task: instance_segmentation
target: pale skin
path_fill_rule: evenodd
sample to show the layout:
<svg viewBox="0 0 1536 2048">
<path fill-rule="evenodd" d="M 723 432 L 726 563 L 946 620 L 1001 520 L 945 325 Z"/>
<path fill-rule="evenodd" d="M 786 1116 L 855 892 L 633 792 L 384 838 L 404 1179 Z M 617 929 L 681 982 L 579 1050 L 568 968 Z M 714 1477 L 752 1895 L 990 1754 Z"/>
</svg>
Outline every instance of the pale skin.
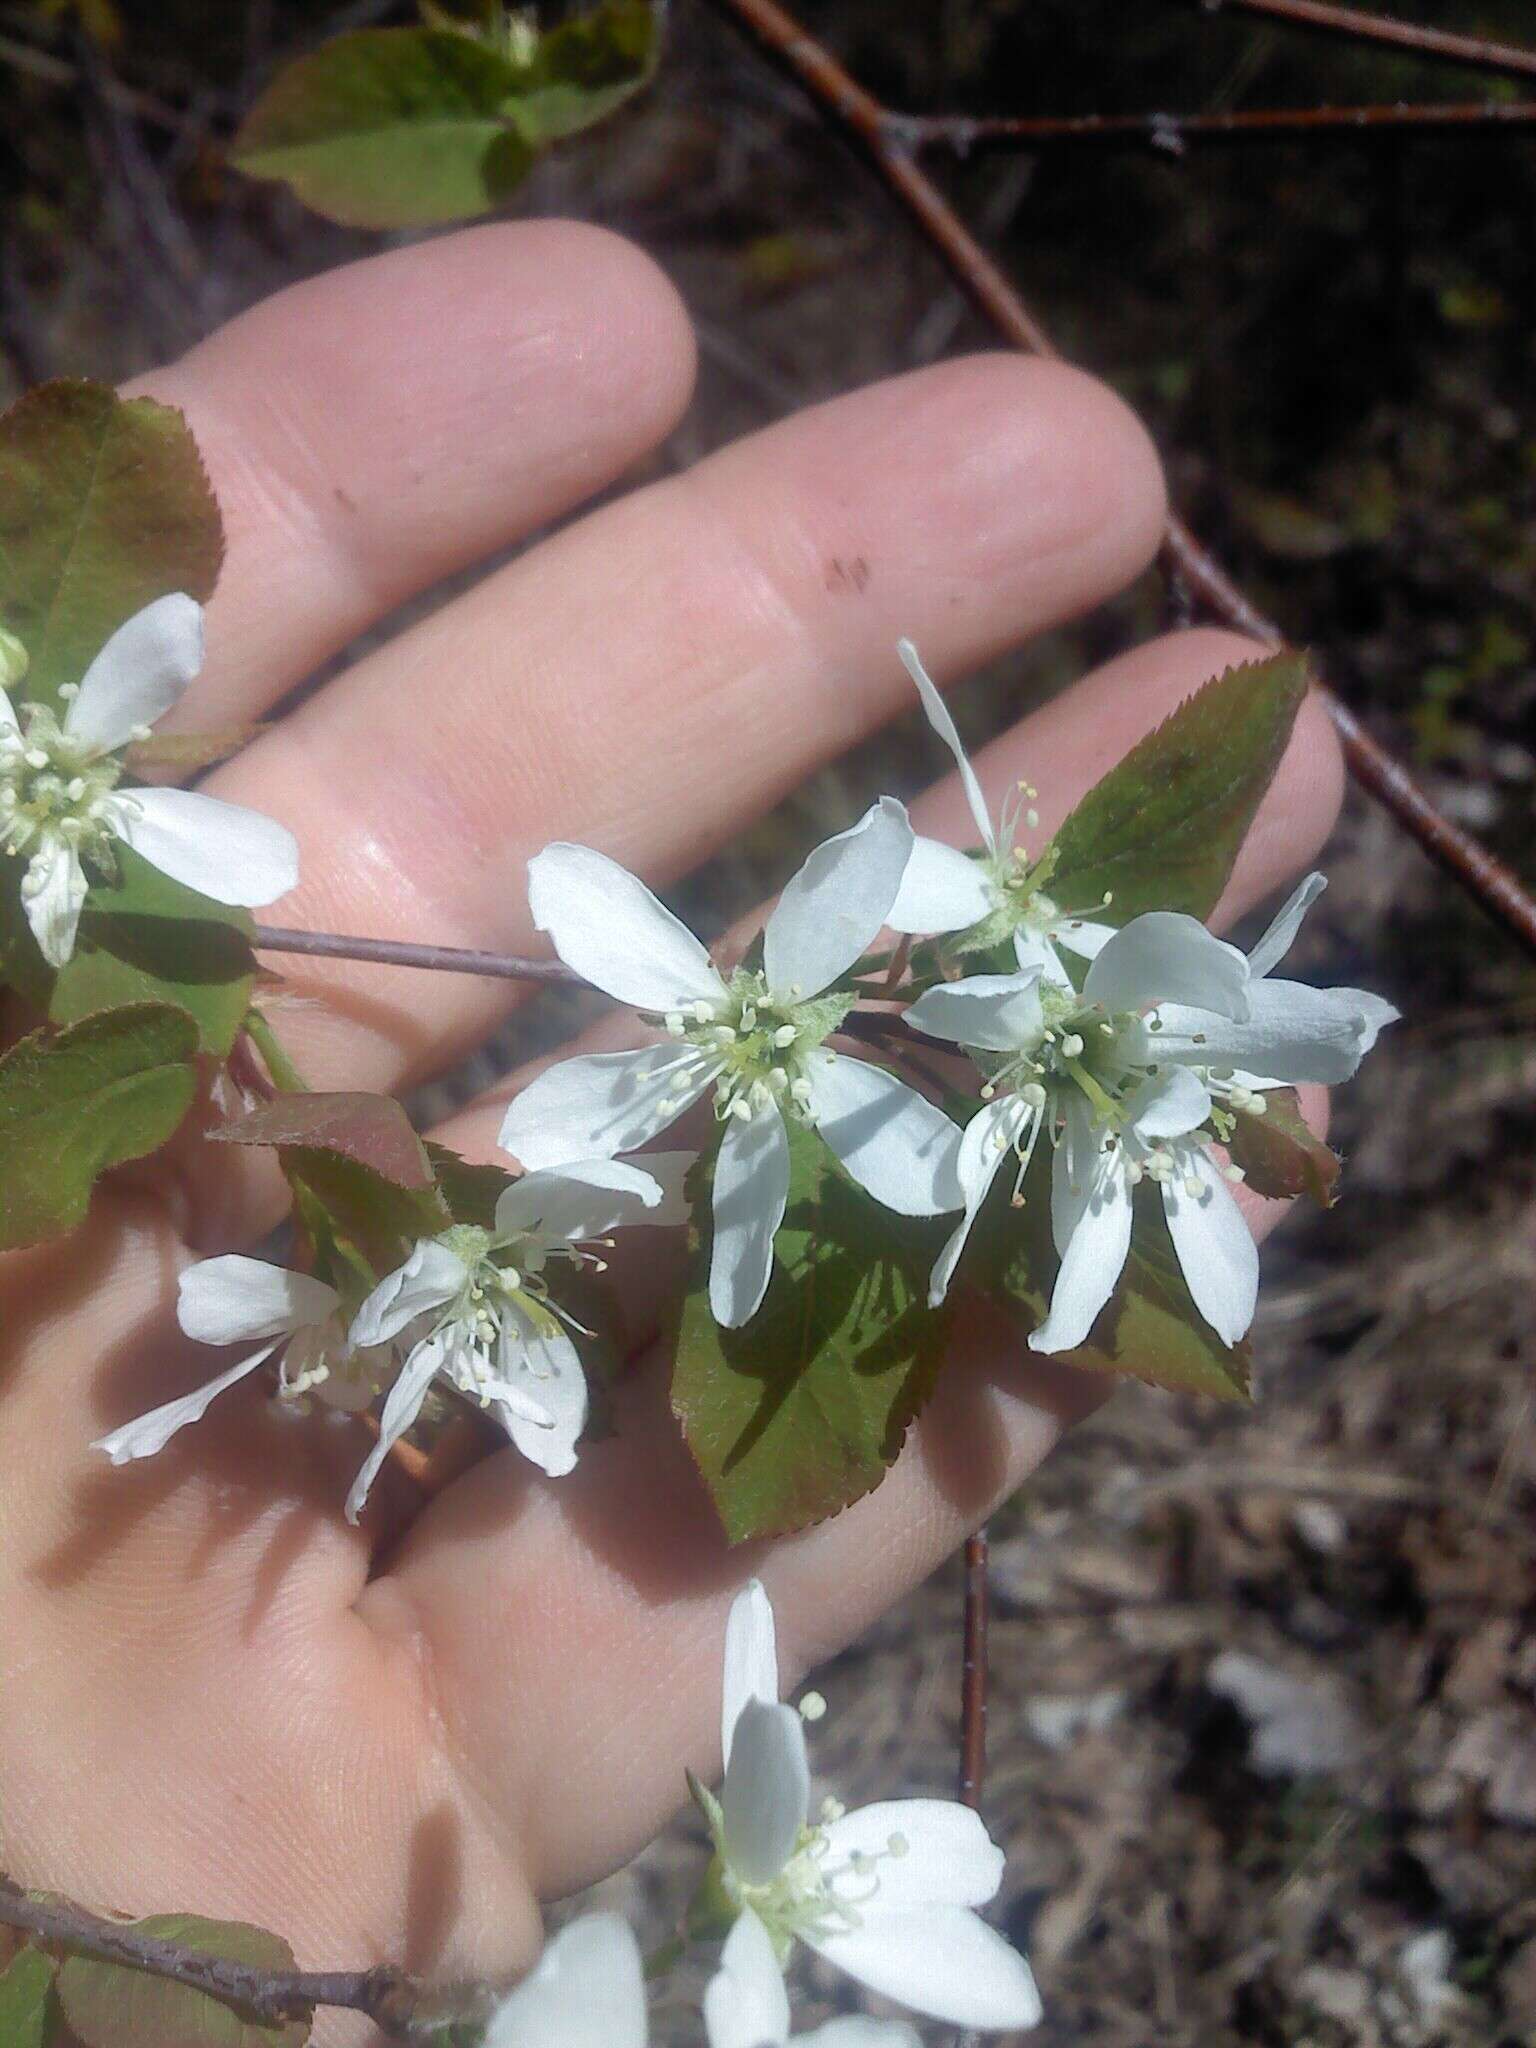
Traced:
<svg viewBox="0 0 1536 2048">
<path fill-rule="evenodd" d="M 175 1273 L 191 1256 L 249 1246 L 275 1220 L 276 1188 L 206 1149 L 102 1192 L 75 1238 L 0 1265 L 0 1869 L 104 1909 L 201 1911 L 278 1928 L 313 1968 L 396 1961 L 434 1976 L 514 1972 L 537 1952 L 542 1901 L 613 1869 L 667 1821 L 687 1766 L 718 1769 L 719 1653 L 728 1600 L 754 1570 L 768 1582 L 793 1671 L 832 1653 L 934 1568 L 1102 1394 L 1098 1384 L 1026 1352 L 1018 1333 L 968 1308 L 939 1394 L 883 1487 L 832 1523 L 775 1546 L 727 1550 L 665 1408 L 666 1361 L 644 1337 L 657 1308 L 657 1237 L 628 1312 L 638 1351 L 618 1401 L 619 1431 L 554 1483 L 502 1451 L 423 1508 L 399 1478 L 351 1530 L 339 1505 L 366 1443 L 354 1422 L 329 1430 L 275 1419 L 251 1382 L 151 1463 L 114 1471 L 87 1448 L 101 1432 L 207 1378 L 222 1361 L 174 1332 Z M 832 401 L 588 513 L 349 668 L 212 778 L 210 788 L 287 822 L 301 837 L 305 879 L 274 922 L 527 951 L 526 858 L 552 837 L 591 842 L 661 887 L 702 860 L 815 767 L 913 703 L 893 643 L 910 634 L 942 686 L 1123 587 L 1155 554 L 1165 510 L 1161 471 L 1144 429 L 1104 386 L 1063 367 L 994 355 L 945 364 Z M 409 596 L 515 542 L 631 472 L 688 404 L 694 351 L 683 307 L 644 255 L 596 229 L 535 222 L 484 228 L 373 259 L 280 294 L 138 388 L 186 409 L 226 513 L 230 556 L 209 613 L 209 665 L 178 714 L 185 729 L 268 718 L 290 687 Z M 272 1014 L 313 1084 L 393 1090 L 449 1063 L 500 1018 L 515 992 L 457 977 L 290 963 L 308 1002 Z M 1027 774 L 1047 831 L 1104 769 L 1211 673 L 1262 651 L 1230 634 L 1198 630 L 1128 652 L 982 753 L 989 796 Z M 1312 863 L 1336 818 L 1342 771 L 1326 715 L 1309 703 L 1234 874 L 1218 923 L 1272 896 Z M 964 807 L 950 781 L 913 807 L 919 829 L 966 838 Z M 489 1158 L 506 1090 L 438 1135 Z M 335 2015 L 315 2039 L 352 2048 L 371 2032 Z M 1248 1203 L 1261 1232 L 1280 1205 Z"/>
</svg>

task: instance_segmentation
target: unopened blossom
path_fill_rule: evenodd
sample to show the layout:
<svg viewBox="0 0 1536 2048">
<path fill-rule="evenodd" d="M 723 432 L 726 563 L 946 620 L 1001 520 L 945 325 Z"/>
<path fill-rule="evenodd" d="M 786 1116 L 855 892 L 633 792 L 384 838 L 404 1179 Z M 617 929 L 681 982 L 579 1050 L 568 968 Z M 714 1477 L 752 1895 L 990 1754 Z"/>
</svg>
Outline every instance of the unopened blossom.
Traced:
<svg viewBox="0 0 1536 2048">
<path fill-rule="evenodd" d="M 645 2048 L 648 2028 L 643 1968 L 635 1937 L 625 1921 L 613 1914 L 593 1914 L 572 1922 L 549 1940 L 532 1972 L 497 2006 L 484 2036 L 484 2048 Z"/>
<path fill-rule="evenodd" d="M 634 1151 L 711 1092 L 723 1133 L 714 1177 L 710 1303 L 717 1322 L 735 1328 L 753 1316 L 769 1284 L 774 1239 L 785 1210 L 791 1169 L 786 1119 L 814 1126 L 851 1176 L 878 1200 L 904 1215 L 932 1215 L 960 1205 L 952 1167 L 959 1132 L 946 1116 L 894 1075 L 823 1045 L 852 1007 L 853 992 L 840 986 L 886 922 L 910 854 L 913 835 L 902 805 L 882 797 L 853 828 L 816 848 L 786 888 L 763 930 L 762 965 L 722 976 L 699 941 L 633 876 L 602 854 L 570 843 L 551 844 L 530 863 L 530 900 L 536 925 L 550 935 L 561 958 L 585 979 L 662 1024 L 668 1038 L 643 1049 L 578 1057 L 549 1068 L 512 1102 L 499 1142 L 527 1167 Z"/>
<path fill-rule="evenodd" d="M 362 1348 L 397 1342 L 408 1352 L 382 1409 L 378 1442 L 359 1473 L 346 1503 L 347 1518 L 356 1521 L 384 1457 L 416 1419 L 434 1379 L 441 1379 L 495 1414 L 521 1453 L 552 1477 L 571 1471 L 587 1410 L 586 1378 L 566 1325 L 577 1328 L 550 1288 L 550 1271 L 561 1264 L 603 1267 L 599 1250 L 623 1225 L 677 1223 L 683 1214 L 677 1192 L 686 1160 L 675 1153 L 650 1159 L 654 1173 L 607 1159 L 577 1161 L 557 1170 L 531 1171 L 502 1191 L 490 1229 L 462 1224 L 416 1244 L 407 1260 L 366 1298 L 351 1325 L 351 1341 Z"/>
<path fill-rule="evenodd" d="M 976 860 L 938 840 L 916 836 L 912 855 L 888 923 L 896 932 L 959 935 L 956 949 L 975 951 L 1011 942 L 1021 970 L 1038 969 L 1044 979 L 1067 987 L 1072 983 L 1059 949 L 1085 959 L 1094 957 L 1114 928 L 1061 910 L 1046 891 L 1055 857 L 1049 848 L 1033 861 L 1016 837 L 1021 824 L 1028 830 L 1038 826 L 1033 787 L 1020 783 L 994 827 L 985 798 L 945 702 L 924 669 L 912 642 L 902 639 L 897 650 L 917 689 L 930 723 L 954 757 L 982 847 Z"/>
<path fill-rule="evenodd" d="M 735 1601 L 727 1627 L 722 1700 L 725 1775 L 718 1801 L 697 1787 L 716 1849 L 718 1889 L 736 1916 L 752 1915 L 764 1930 L 780 1972 L 796 1940 L 872 1989 L 914 2010 L 962 2027 L 1016 2031 L 1034 2026 L 1042 2014 L 1030 1966 L 975 1910 L 996 1895 L 1004 1861 L 975 1812 L 954 1802 L 920 1799 L 878 1803 L 849 1812 L 832 1799 L 810 1820 L 810 1780 L 801 1715 L 779 1701 L 772 1611 L 762 1585 L 754 1582 Z M 748 1933 L 735 1949 L 736 1965 L 752 1971 L 758 2005 L 765 2003 L 761 1953 L 754 1960 Z"/>
<path fill-rule="evenodd" d="M 770 1934 L 755 1912 L 741 1912 L 724 1944 L 719 1969 L 706 1988 L 703 2008 L 708 2048 L 922 2048 L 917 2033 L 908 2023 L 850 2015 L 832 2019 L 808 2034 L 790 2036 L 791 2013 L 783 1976 Z"/>
<path fill-rule="evenodd" d="M 78 683 L 62 686 L 63 715 L 42 702 L 13 703 L 0 688 L 0 847 L 25 863 L 20 892 L 22 907 L 45 961 L 59 969 L 72 957 L 81 910 L 92 879 L 113 880 L 118 872 L 117 845 L 125 844 L 170 877 L 224 904 L 265 906 L 295 887 L 298 871 L 297 844 L 285 827 L 247 808 L 184 789 L 124 786 L 124 751 L 178 702 L 202 666 L 202 609 L 191 597 L 177 593 L 154 601 L 113 632 Z"/>
<path fill-rule="evenodd" d="M 351 1343 L 337 1290 L 318 1278 L 240 1255 L 228 1255 L 203 1260 L 183 1271 L 178 1282 L 178 1321 L 185 1335 L 208 1345 L 256 1343 L 259 1347 L 196 1391 L 167 1403 L 118 1428 L 92 1445 L 119 1465 L 156 1454 L 182 1428 L 201 1419 L 214 1400 L 278 1354 L 280 1363 L 279 1393 L 292 1400 L 311 1395 L 334 1407 L 351 1410 L 369 1405 L 393 1366 L 390 1348 L 358 1349 Z"/>
<path fill-rule="evenodd" d="M 1016 1204 L 1041 1135 L 1053 1142 L 1052 1227 L 1060 1263 L 1047 1318 L 1028 1340 L 1034 1349 L 1053 1353 L 1081 1344 L 1113 1292 L 1130 1250 L 1134 1187 L 1144 1178 L 1158 1184 L 1176 1255 L 1197 1309 L 1226 1345 L 1236 1344 L 1251 1323 L 1257 1296 L 1258 1251 L 1228 1184 L 1242 1174 L 1213 1155 L 1213 1144 L 1231 1135 L 1230 1109 L 1262 1109 L 1262 1090 L 1299 1081 L 1337 1082 L 1349 1078 L 1393 1011 L 1377 997 L 1352 989 L 1321 991 L 1268 979 L 1316 891 L 1315 877 L 1288 902 L 1249 959 L 1182 913 L 1152 912 L 1133 920 L 1108 940 L 1089 967 L 1080 996 L 1037 974 L 974 977 L 931 989 L 906 1013 L 913 1027 L 966 1047 L 986 1076 L 982 1105 L 962 1137 L 957 1171 L 965 1193 L 964 1215 L 933 1269 L 930 1299 L 942 1299 L 972 1224 L 1000 1170 L 1009 1167 Z M 1236 1068 L 1238 1058 L 1254 1060 L 1256 1072 Z"/>
</svg>

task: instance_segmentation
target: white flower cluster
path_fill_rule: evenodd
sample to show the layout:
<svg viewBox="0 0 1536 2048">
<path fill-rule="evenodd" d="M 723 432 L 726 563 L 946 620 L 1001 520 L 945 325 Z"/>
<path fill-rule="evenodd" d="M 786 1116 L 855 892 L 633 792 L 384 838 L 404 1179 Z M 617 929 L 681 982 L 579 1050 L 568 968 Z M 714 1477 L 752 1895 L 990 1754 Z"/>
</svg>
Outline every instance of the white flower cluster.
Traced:
<svg viewBox="0 0 1536 2048">
<path fill-rule="evenodd" d="M 727 1930 L 718 1968 L 705 1991 L 703 2014 L 708 2048 L 918 2048 L 918 2036 L 908 2023 L 844 2016 L 794 2039 L 784 1969 L 797 1942 L 898 2005 L 961 2028 L 1015 2032 L 1033 2028 L 1042 2017 L 1039 1995 L 1027 1961 L 978 1915 L 1000 1886 L 1004 1859 L 972 1809 L 935 1798 L 884 1802 L 849 1812 L 831 1797 L 810 1817 L 810 1779 L 801 1714 L 779 1701 L 774 1615 L 762 1585 L 754 1580 L 734 1601 L 726 1631 L 722 1712 L 724 1779 L 718 1799 L 691 1780 L 716 1850 L 707 1890 Z M 551 1940 L 535 1970 L 504 2002 L 489 2026 L 485 2048 L 646 2048 L 647 2022 L 643 1967 L 632 1933 L 616 1915 L 597 1915 L 574 1922 Z"/>
</svg>

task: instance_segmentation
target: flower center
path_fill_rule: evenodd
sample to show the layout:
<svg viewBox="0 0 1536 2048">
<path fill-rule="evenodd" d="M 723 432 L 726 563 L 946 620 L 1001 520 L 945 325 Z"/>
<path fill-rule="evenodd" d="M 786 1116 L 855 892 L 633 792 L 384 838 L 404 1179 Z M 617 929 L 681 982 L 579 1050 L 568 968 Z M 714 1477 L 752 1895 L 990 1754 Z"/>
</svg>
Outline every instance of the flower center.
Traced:
<svg viewBox="0 0 1536 2048">
<path fill-rule="evenodd" d="M 390 1345 L 354 1349 L 348 1341 L 346 1319 L 337 1311 L 321 1322 L 304 1326 L 291 1337 L 281 1357 L 279 1394 L 283 1399 L 302 1403 L 312 1394 L 327 1406 L 354 1413 L 368 1407 L 380 1392 L 394 1355 Z"/>
<path fill-rule="evenodd" d="M 845 1809 L 834 1799 L 823 1802 L 822 1825 L 802 1827 L 795 1851 L 775 1878 L 762 1885 L 747 1884 L 727 1868 L 724 1886 L 736 1904 L 754 1910 L 781 1949 L 795 1936 L 823 1937 L 855 1929 L 862 1924 L 862 1910 L 877 1896 L 881 1881 L 880 1864 L 905 1857 L 910 1850 L 905 1836 L 893 1832 L 880 1852 L 855 1851 L 838 1861 L 834 1855 L 827 1825 L 842 1818 Z"/>
<path fill-rule="evenodd" d="M 132 800 L 115 793 L 122 771 L 119 760 L 65 734 L 52 707 L 33 702 L 20 707 L 21 728 L 0 733 L 0 843 L 11 856 L 23 855 L 40 846 L 62 846 L 111 875 L 115 870 L 113 847 L 124 805 Z"/>
<path fill-rule="evenodd" d="M 669 1013 L 664 1021 L 669 1033 L 691 1047 L 715 1069 L 715 1113 L 722 1122 L 731 1115 L 745 1121 L 770 1108 L 808 1121 L 811 1089 L 807 1074 L 809 1055 L 822 1042 L 847 1007 L 840 998 L 806 1003 L 788 1001 L 770 994 L 763 974 L 740 969 L 733 977 L 725 997 L 715 1002 L 699 1001 L 686 1010 Z"/>
</svg>

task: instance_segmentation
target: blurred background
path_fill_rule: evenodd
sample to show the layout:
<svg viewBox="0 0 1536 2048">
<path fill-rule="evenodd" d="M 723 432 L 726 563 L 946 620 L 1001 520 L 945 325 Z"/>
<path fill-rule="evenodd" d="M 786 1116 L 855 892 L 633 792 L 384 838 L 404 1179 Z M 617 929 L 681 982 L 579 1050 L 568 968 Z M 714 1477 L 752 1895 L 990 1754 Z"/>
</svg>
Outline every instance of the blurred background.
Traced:
<svg viewBox="0 0 1536 2048">
<path fill-rule="evenodd" d="M 1536 972 L 1364 799 L 1354 798 L 1326 862 L 1332 882 L 1295 955 L 1300 974 L 1379 987 L 1407 1012 L 1335 1110 L 1346 1198 L 1328 1218 L 1302 1210 L 1266 1252 L 1256 1407 L 1240 1414 L 1130 1387 L 1074 1438 L 994 1524 L 991 1762 L 984 1813 L 1009 1853 L 1006 1925 L 1033 1952 L 1047 1999 L 1047 2048 L 1524 2044 L 1536 2041 L 1536 1103 Z M 1151 422 L 1182 511 L 1434 793 L 1536 884 L 1530 819 L 1536 763 L 1536 129 L 1199 143 L 1167 123 L 1151 141 L 942 156 L 935 167 L 1070 355 L 1111 381 Z M 0 398 L 59 372 L 119 378 L 167 357 L 266 292 L 378 246 L 224 170 L 222 141 L 276 65 L 341 27 L 410 19 L 406 8 L 278 0 L 0 3 Z M 611 125 L 541 163 L 516 210 L 585 215 L 639 238 L 682 287 L 702 338 L 699 397 L 658 461 L 676 466 L 793 408 L 990 338 L 865 170 L 701 0 L 682 0 L 658 85 Z M 1060 115 L 1520 97 L 1512 83 L 1289 29 L 1207 0 L 805 0 L 801 15 L 882 97 L 908 111 Z M 958 1720 L 960 1573 L 952 1566 L 817 1680 L 831 1704 L 813 1754 L 844 1797 L 950 1789 Z M 744 906 L 878 787 L 914 791 L 945 765 L 914 714 L 758 826 L 680 897 L 707 928 Z M 1151 576 L 1116 605 L 1006 662 L 955 700 L 961 728 L 976 742 L 1132 638 L 1179 618 L 1178 598 Z M 603 1895 L 654 1922 L 696 1853 L 684 1823 Z M 1406 17 L 1536 43 L 1530 0 L 1404 0 Z M 558 1006 L 536 1011 L 422 1104 L 433 1114 L 569 1020 Z M 660 2039 L 691 2040 L 694 2026 L 662 2012 Z"/>
</svg>

